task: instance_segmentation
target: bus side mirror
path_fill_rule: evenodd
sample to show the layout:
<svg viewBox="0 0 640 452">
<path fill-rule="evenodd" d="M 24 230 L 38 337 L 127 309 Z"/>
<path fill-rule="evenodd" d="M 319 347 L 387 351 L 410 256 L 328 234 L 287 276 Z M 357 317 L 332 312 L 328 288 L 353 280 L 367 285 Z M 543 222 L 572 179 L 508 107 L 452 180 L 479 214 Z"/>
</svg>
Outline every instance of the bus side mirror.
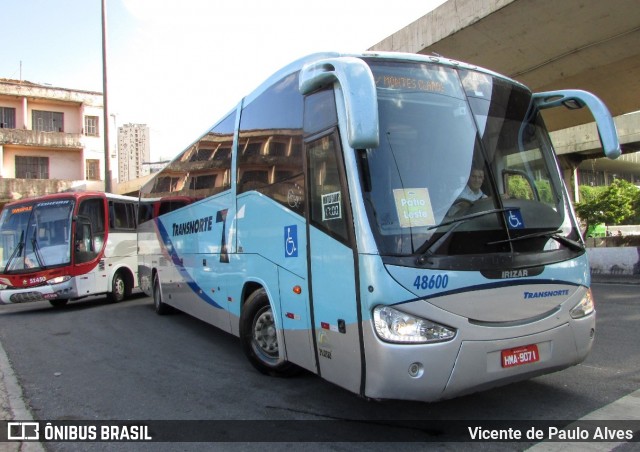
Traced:
<svg viewBox="0 0 640 452">
<path fill-rule="evenodd" d="M 549 108 L 553 108 L 561 105 L 571 109 L 577 109 L 587 106 L 591 112 L 595 120 L 605 155 L 611 159 L 615 159 L 621 155 L 621 150 L 614 121 L 609 111 L 604 103 L 596 96 L 586 91 L 578 90 L 560 90 L 533 94 L 533 101 L 539 110 Z"/>
<path fill-rule="evenodd" d="M 338 93 L 342 92 L 342 100 L 345 106 L 347 127 L 347 138 L 350 146 L 355 149 L 376 148 L 379 144 L 379 129 L 376 85 L 370 68 L 363 60 L 353 57 L 338 57 L 324 59 L 305 65 L 300 72 L 299 83 L 299 90 L 304 96 L 328 84 L 337 82 L 341 89 L 336 91 L 338 102 L 340 98 Z"/>
</svg>

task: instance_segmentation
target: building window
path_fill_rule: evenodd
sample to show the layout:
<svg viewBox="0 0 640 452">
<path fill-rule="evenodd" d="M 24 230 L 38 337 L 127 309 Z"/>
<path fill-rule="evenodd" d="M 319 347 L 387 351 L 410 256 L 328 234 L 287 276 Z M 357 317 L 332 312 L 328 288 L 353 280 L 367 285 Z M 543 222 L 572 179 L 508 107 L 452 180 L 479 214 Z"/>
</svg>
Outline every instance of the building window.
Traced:
<svg viewBox="0 0 640 452">
<path fill-rule="evenodd" d="M 100 161 L 96 159 L 86 159 L 86 180 L 100 180 Z"/>
<path fill-rule="evenodd" d="M 166 177 L 159 177 L 155 182 L 154 192 L 169 192 L 178 190 L 178 183 L 180 182 L 180 178 L 178 177 L 164 176 Z"/>
<path fill-rule="evenodd" d="M 15 113 L 16 109 L 8 107 L 0 107 L 0 128 L 4 128 L 15 129 Z"/>
<path fill-rule="evenodd" d="M 209 160 L 212 155 L 213 155 L 213 149 L 209 149 L 203 148 L 205 149 L 198 149 L 194 152 L 189 160 L 191 162 L 201 161 L 205 161 Z"/>
<path fill-rule="evenodd" d="M 99 128 L 98 130 L 99 118 L 96 116 L 85 116 L 84 119 L 85 124 L 84 125 L 85 135 L 90 136 L 99 136 Z"/>
<path fill-rule="evenodd" d="M 213 174 L 205 175 L 195 176 L 191 178 L 189 185 L 189 189 L 194 190 L 209 189 L 215 187 L 216 183 L 217 175 Z"/>
<path fill-rule="evenodd" d="M 49 157 L 33 157 L 15 156 L 15 177 L 19 179 L 49 179 Z"/>
<path fill-rule="evenodd" d="M 44 111 L 32 110 L 32 127 L 34 131 L 49 132 L 64 132 L 64 114 L 61 112 Z"/>
</svg>

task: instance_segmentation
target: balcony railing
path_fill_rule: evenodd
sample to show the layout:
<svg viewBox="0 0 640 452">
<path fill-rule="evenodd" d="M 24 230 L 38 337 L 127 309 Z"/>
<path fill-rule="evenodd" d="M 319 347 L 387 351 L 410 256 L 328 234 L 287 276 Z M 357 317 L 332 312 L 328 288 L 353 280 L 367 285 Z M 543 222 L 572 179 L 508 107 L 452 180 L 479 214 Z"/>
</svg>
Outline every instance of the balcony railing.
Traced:
<svg viewBox="0 0 640 452">
<path fill-rule="evenodd" d="M 0 129 L 0 145 L 13 144 L 24 146 L 63 148 L 82 148 L 82 135 L 78 133 L 50 132 L 43 132 L 21 129 Z"/>
<path fill-rule="evenodd" d="M 57 193 L 64 191 L 78 191 L 87 190 L 104 191 L 104 181 L 69 180 L 47 179 L 8 179 L 0 178 L 0 208 L 7 202 L 30 197 L 41 196 L 46 194 Z"/>
</svg>

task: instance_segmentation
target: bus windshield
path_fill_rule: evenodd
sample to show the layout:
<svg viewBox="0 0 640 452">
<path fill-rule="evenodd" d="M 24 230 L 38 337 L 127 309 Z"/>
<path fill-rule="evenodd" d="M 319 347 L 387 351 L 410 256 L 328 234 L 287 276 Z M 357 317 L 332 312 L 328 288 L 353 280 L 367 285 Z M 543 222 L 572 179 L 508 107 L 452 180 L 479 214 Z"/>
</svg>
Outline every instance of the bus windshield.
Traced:
<svg viewBox="0 0 640 452">
<path fill-rule="evenodd" d="M 380 146 L 360 153 L 365 204 L 380 255 L 394 257 L 422 257 L 422 263 L 435 262 L 434 267 L 476 270 L 496 264 L 490 255 L 498 253 L 514 256 L 529 253 L 527 265 L 543 264 L 567 259 L 583 252 L 578 231 L 569 211 L 570 206 L 563 188 L 551 143 L 539 113 L 533 106 L 531 93 L 523 86 L 480 71 L 416 62 L 377 62 L 370 64 L 376 82 L 379 108 Z"/>
<path fill-rule="evenodd" d="M 26 270 L 36 270 L 70 263 L 71 253 L 70 241 L 71 233 L 71 224 L 74 201 L 70 199 L 66 199 L 7 206 L 0 217 L 0 270 L 4 273 Z"/>
</svg>

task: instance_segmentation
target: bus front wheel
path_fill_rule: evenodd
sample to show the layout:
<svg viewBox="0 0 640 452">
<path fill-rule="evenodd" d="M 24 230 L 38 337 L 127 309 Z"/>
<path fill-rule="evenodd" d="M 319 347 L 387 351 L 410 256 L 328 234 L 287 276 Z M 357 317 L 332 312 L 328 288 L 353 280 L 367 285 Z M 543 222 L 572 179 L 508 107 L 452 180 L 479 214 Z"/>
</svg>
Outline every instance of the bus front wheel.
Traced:
<svg viewBox="0 0 640 452">
<path fill-rule="evenodd" d="M 268 297 L 264 289 L 259 289 L 251 294 L 243 306 L 240 321 L 240 334 L 243 351 L 253 366 L 262 373 L 274 376 L 291 376 L 298 372 L 297 366 L 280 358 L 280 353 L 274 316 Z"/>
<path fill-rule="evenodd" d="M 50 304 L 54 307 L 58 308 L 59 307 L 65 306 L 68 302 L 70 300 L 66 299 L 51 299 L 53 300 L 49 300 Z"/>
<path fill-rule="evenodd" d="M 122 301 L 130 295 L 131 291 L 131 287 L 122 271 L 118 271 L 114 276 L 112 283 L 112 289 L 108 296 L 108 301 L 114 303 Z"/>
</svg>

